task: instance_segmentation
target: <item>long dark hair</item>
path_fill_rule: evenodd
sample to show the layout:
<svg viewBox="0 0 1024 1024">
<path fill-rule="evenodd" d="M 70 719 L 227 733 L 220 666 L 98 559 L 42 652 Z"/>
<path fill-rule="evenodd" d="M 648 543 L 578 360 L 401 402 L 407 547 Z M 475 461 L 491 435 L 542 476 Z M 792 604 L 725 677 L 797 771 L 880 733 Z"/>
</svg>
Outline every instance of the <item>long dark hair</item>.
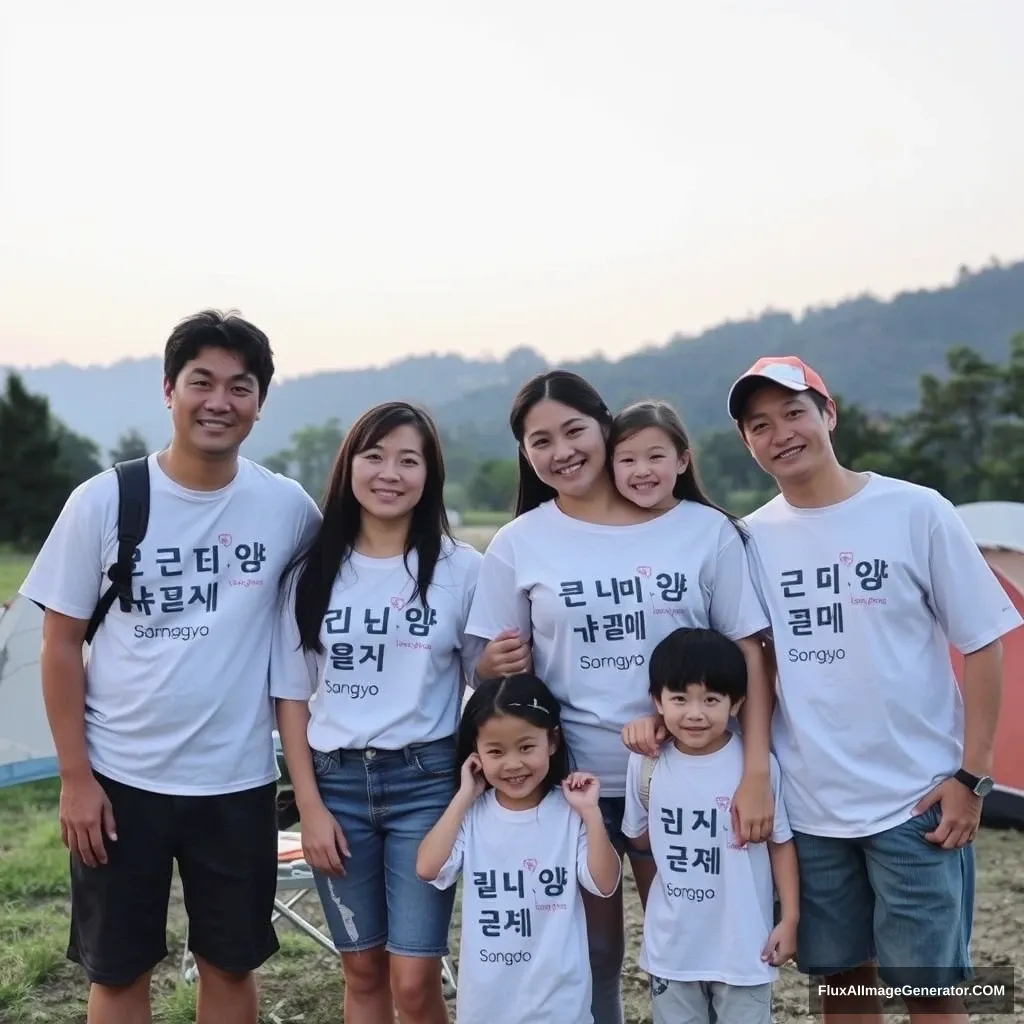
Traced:
<svg viewBox="0 0 1024 1024">
<path fill-rule="evenodd" d="M 609 452 L 613 452 L 615 446 L 644 429 L 651 427 L 659 428 L 669 436 L 678 455 L 690 454 L 685 472 L 678 474 L 672 493 L 675 498 L 702 504 L 719 512 L 727 517 L 745 540 L 746 532 L 738 518 L 712 500 L 708 495 L 700 478 L 695 456 L 688 434 L 680 416 L 671 404 L 660 400 L 646 400 L 629 405 L 614 417 L 608 445 Z"/>
<path fill-rule="evenodd" d="M 334 584 L 357 539 L 361 527 L 362 508 L 352 490 L 352 463 L 355 456 L 365 452 L 398 427 L 409 425 L 417 429 L 421 437 L 427 473 L 423 493 L 413 511 L 404 549 L 407 571 L 409 553 L 415 549 L 417 557 L 416 585 L 409 601 L 420 600 L 424 607 L 444 540 L 452 538 L 443 496 L 445 476 L 442 448 L 435 425 L 426 411 L 408 402 L 386 402 L 373 407 L 358 418 L 348 431 L 336 455 L 323 500 L 323 520 L 311 545 L 294 559 L 285 574 L 300 566 L 295 584 L 294 611 L 303 650 L 322 651 L 320 633 Z"/>
<path fill-rule="evenodd" d="M 573 761 L 562 730 L 559 704 L 545 684 L 533 674 L 525 673 L 486 681 L 477 687 L 467 702 L 458 729 L 455 767 L 456 775 L 460 773 L 465 762 L 476 750 L 478 733 L 483 724 L 495 717 L 514 716 L 538 728 L 547 730 L 556 743 L 555 752 L 550 756 L 549 770 L 541 785 L 542 797 L 565 780 L 571 774 Z"/>
<path fill-rule="evenodd" d="M 557 496 L 556 490 L 540 480 L 523 451 L 525 420 L 530 410 L 542 400 L 549 399 L 568 406 L 583 415 L 597 420 L 605 430 L 606 438 L 612 424 L 612 415 L 606 404 L 593 386 L 577 374 L 562 370 L 552 370 L 536 375 L 525 383 L 514 398 L 510 414 L 510 428 L 519 446 L 517 489 L 514 516 L 518 516 Z"/>
</svg>

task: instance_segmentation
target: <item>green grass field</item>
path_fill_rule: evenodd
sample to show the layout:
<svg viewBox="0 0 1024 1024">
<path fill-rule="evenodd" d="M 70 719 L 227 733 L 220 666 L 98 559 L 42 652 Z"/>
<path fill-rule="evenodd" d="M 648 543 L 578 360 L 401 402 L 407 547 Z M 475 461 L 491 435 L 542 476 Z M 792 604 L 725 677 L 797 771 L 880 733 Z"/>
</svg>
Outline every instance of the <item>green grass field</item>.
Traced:
<svg viewBox="0 0 1024 1024">
<path fill-rule="evenodd" d="M 29 568 L 31 563 L 31 558 L 27 556 L 0 552 L 0 605 L 11 598 L 16 592 Z"/>
</svg>

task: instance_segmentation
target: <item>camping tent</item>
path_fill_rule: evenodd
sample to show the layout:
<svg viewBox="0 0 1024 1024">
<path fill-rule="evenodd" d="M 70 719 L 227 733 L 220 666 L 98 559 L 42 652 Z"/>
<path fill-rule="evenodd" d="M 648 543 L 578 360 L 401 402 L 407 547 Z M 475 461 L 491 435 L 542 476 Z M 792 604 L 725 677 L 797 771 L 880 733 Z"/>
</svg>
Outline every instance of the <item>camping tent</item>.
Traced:
<svg viewBox="0 0 1024 1024">
<path fill-rule="evenodd" d="M 1024 627 L 1003 638 L 1003 696 L 995 742 L 993 772 L 996 788 L 986 801 L 985 814 L 987 821 L 1024 826 Z M 1014 606 L 1024 617 L 1024 504 L 1007 502 L 979 502 L 958 506 L 957 511 Z M 951 654 L 957 678 L 962 681 L 963 658 L 954 650 Z"/>
<path fill-rule="evenodd" d="M 43 705 L 39 676 L 39 657 L 42 617 L 40 609 L 30 601 L 18 595 L 0 616 L 0 787 L 55 776 L 57 768 L 54 749 Z"/>
</svg>

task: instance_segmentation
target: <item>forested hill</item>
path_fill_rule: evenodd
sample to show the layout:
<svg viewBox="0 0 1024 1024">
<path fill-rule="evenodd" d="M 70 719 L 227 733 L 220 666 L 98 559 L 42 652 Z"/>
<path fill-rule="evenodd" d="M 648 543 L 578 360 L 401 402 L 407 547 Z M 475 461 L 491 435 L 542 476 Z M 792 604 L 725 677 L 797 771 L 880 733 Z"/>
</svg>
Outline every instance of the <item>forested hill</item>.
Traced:
<svg viewBox="0 0 1024 1024">
<path fill-rule="evenodd" d="M 965 344 L 992 361 L 1005 362 L 1010 338 L 1024 328 L 1024 262 L 974 271 L 961 270 L 955 284 L 929 291 L 906 292 L 885 303 L 866 296 L 797 315 L 770 311 L 754 319 L 724 323 L 696 337 L 679 337 L 615 361 L 596 359 L 564 364 L 592 380 L 613 408 L 638 397 L 659 396 L 677 403 L 694 435 L 727 425 L 724 409 L 725 394 L 733 378 L 760 354 L 799 354 L 815 365 L 837 393 L 869 411 L 902 412 L 917 403 L 919 375 L 930 371 L 944 376 L 946 350 Z M 258 458 L 286 447 L 293 432 L 337 418 L 343 427 L 366 406 L 387 398 L 412 397 L 427 403 L 443 428 L 479 456 L 511 454 L 507 417 L 512 395 L 524 379 L 546 365 L 534 339 L 523 338 L 523 348 L 500 361 L 472 360 L 446 354 L 410 358 L 380 369 L 323 373 L 275 385 L 265 415 L 246 447 L 247 454 Z M 75 431 L 93 439 L 105 451 L 114 446 L 120 433 L 135 427 L 153 447 L 166 441 L 169 420 L 160 400 L 160 361 L 155 358 L 87 368 L 62 365 L 21 372 L 27 388 L 50 398 L 53 413 Z M 288 339 L 275 338 L 275 348 L 284 349 Z"/>
</svg>

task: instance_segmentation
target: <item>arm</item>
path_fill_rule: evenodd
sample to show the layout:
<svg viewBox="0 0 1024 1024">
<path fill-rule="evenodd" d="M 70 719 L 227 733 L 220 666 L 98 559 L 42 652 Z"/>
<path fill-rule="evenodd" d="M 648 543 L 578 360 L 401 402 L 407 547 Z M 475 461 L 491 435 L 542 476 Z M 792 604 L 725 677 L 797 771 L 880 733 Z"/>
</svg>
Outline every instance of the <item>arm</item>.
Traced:
<svg viewBox="0 0 1024 1024">
<path fill-rule="evenodd" d="M 961 767 L 972 775 L 990 775 L 995 733 L 1001 700 L 1002 678 L 1002 637 L 1021 626 L 1021 618 L 956 511 L 946 499 L 936 496 L 929 511 L 931 523 L 927 543 L 927 578 L 925 584 L 935 618 L 951 644 L 964 656 L 962 688 L 965 724 L 964 729 Z M 973 839 L 980 825 L 983 800 L 955 778 L 948 778 L 933 789 L 918 804 L 914 812 L 918 814 L 938 802 L 941 810 L 940 824 L 925 838 L 947 849 L 962 847 Z"/>
<path fill-rule="evenodd" d="M 322 803 L 313 767 L 312 752 L 307 739 L 307 730 L 310 717 L 307 702 L 303 700 L 276 698 L 275 703 L 277 724 L 285 760 L 292 785 L 300 819 L 304 819 L 309 811 L 315 811 Z"/>
<path fill-rule="evenodd" d="M 303 855 L 307 864 L 330 875 L 345 875 L 344 860 L 352 855 L 340 823 L 323 803 L 313 765 L 312 752 L 307 739 L 309 716 L 307 701 L 280 697 L 275 699 L 278 730 L 300 818 Z"/>
<path fill-rule="evenodd" d="M 603 896 L 608 897 L 612 895 L 618 886 L 621 872 L 621 862 L 618 854 L 611 842 L 606 830 L 600 809 L 595 806 L 588 806 L 580 813 L 586 833 L 587 843 L 587 868 L 594 883 Z"/>
<path fill-rule="evenodd" d="M 997 640 L 964 656 L 963 683 L 962 688 L 965 720 L 962 766 L 969 773 L 980 776 L 991 775 L 995 737 L 1002 696 L 1002 643 Z"/>
<path fill-rule="evenodd" d="M 476 680 L 481 681 L 528 670 L 531 663 L 531 605 L 528 597 L 517 585 L 513 548 L 504 526 L 495 536 L 482 558 L 465 631 L 487 642 L 475 666 Z"/>
<path fill-rule="evenodd" d="M 83 647 L 88 621 L 69 617 L 46 608 L 43 616 L 40 664 L 43 701 L 56 752 L 60 778 L 73 783 L 93 774 L 87 752 L 85 732 L 85 698 L 86 682 L 83 658 Z"/>
<path fill-rule="evenodd" d="M 794 843 L 791 839 L 782 843 L 768 841 L 768 848 L 772 872 L 780 903 L 780 921 L 772 930 L 762 952 L 762 960 L 776 967 L 783 965 L 795 954 L 799 916 L 799 887 L 798 862 Z"/>
<path fill-rule="evenodd" d="M 759 638 L 754 635 L 738 641 L 747 665 L 747 697 L 738 715 L 742 735 L 744 762 L 742 778 L 733 797 L 730 813 L 734 832 L 745 842 L 764 842 L 771 833 L 773 809 L 772 789 L 769 768 L 771 707 L 772 703 L 771 682 L 767 668 L 767 659 Z"/>
<path fill-rule="evenodd" d="M 451 857 L 462 828 L 464 820 L 478 797 L 484 790 L 485 784 L 478 756 L 472 753 L 462 767 L 460 788 L 439 820 L 423 839 L 418 849 L 416 865 L 417 876 L 424 882 L 434 883 Z"/>
<path fill-rule="evenodd" d="M 795 844 L 792 840 L 780 843 L 769 840 L 768 848 L 773 877 L 779 895 L 780 909 L 780 923 L 788 923 L 795 927 L 799 919 L 799 882 L 798 865 Z"/>
<path fill-rule="evenodd" d="M 40 661 L 44 706 L 54 743 L 61 782 L 59 817 L 62 841 L 72 855 L 91 868 L 107 863 L 108 857 L 104 841 L 104 833 L 112 842 L 117 839 L 111 803 L 92 771 L 88 755 L 85 733 L 85 697 L 86 683 L 82 652 L 88 621 L 69 617 L 48 609 L 44 612 Z"/>
</svg>

